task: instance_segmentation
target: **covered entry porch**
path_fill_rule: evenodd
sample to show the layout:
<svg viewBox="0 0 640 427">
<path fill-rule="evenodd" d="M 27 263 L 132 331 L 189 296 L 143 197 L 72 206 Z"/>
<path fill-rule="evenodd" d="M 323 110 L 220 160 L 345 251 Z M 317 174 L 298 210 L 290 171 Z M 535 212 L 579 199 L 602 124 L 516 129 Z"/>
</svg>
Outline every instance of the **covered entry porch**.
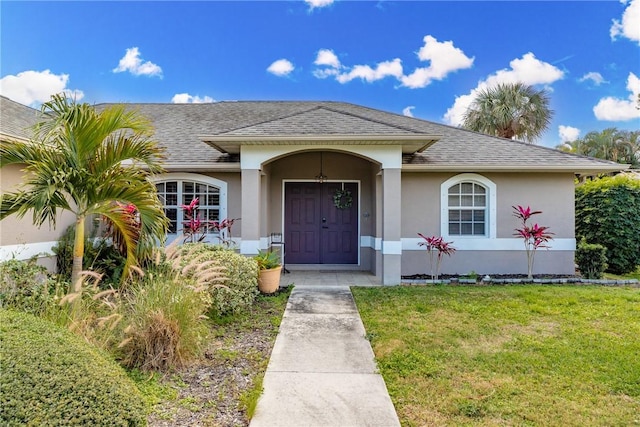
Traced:
<svg viewBox="0 0 640 427">
<path fill-rule="evenodd" d="M 400 219 L 401 215 L 401 171 L 402 151 L 399 145 L 351 146 L 343 144 L 315 144 L 305 147 L 295 145 L 241 146 L 242 229 L 241 234 L 241 253 L 249 256 L 272 247 L 274 234 L 283 236 L 285 263 L 294 270 L 297 264 L 306 269 L 322 266 L 337 270 L 357 270 L 370 272 L 383 284 L 391 285 L 400 283 L 401 253 Z M 343 198 L 336 202 L 334 198 L 348 190 L 351 200 Z"/>
<path fill-rule="evenodd" d="M 421 151 L 435 141 L 422 134 L 312 135 L 234 136 L 226 135 L 203 137 L 204 141 L 225 153 L 239 155 L 241 174 L 241 235 L 240 252 L 247 256 L 255 255 L 259 251 L 274 248 L 274 236 L 284 242 L 284 260 L 288 268 L 294 269 L 298 266 L 307 270 L 317 270 L 321 267 L 336 270 L 367 271 L 374 275 L 379 283 L 386 285 L 400 284 L 402 247 L 401 235 L 402 205 L 401 171 L 403 154 Z M 353 200 L 346 204 L 344 197 L 339 197 L 346 189 Z"/>
</svg>

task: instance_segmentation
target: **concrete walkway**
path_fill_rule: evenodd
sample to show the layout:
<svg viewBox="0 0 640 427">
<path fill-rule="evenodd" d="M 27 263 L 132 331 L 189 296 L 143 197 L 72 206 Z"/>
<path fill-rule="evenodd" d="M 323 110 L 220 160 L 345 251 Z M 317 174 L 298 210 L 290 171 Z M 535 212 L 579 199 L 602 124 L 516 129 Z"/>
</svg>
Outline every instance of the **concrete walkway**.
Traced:
<svg viewBox="0 0 640 427">
<path fill-rule="evenodd" d="M 285 280 L 297 283 L 289 300 L 264 379 L 264 390 L 251 423 L 250 427 L 355 426 L 400 426 L 399 421 L 382 377 L 377 373 L 373 352 L 368 341 L 364 337 L 365 331 L 349 287 L 326 279 L 324 284 L 300 284 L 286 275 Z"/>
</svg>

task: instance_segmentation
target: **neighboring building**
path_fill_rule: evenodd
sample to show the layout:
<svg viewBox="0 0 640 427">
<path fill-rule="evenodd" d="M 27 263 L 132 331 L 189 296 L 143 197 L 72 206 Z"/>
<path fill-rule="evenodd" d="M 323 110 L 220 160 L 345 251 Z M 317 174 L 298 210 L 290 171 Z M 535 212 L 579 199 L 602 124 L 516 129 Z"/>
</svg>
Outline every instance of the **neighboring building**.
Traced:
<svg viewBox="0 0 640 427">
<path fill-rule="evenodd" d="M 459 250 L 443 262 L 442 273 L 526 273 L 527 267 L 522 240 L 513 236 L 517 221 L 512 215 L 512 205 L 527 205 L 544 212 L 535 219 L 555 233 L 550 249 L 538 252 L 534 273 L 574 274 L 574 175 L 620 171 L 625 165 L 560 152 L 552 149 L 489 136 L 444 125 L 341 102 L 246 101 L 203 104 L 127 104 L 152 120 L 159 143 L 167 149 L 166 174 L 155 178 L 175 239 L 183 221 L 180 206 L 199 196 L 201 211 L 207 219 L 241 218 L 234 227 L 232 236 L 242 254 L 251 255 L 271 246 L 273 233 L 281 233 L 286 246 L 285 260 L 288 268 L 321 268 L 371 271 L 385 284 L 398 284 L 402 275 L 428 272 L 428 261 L 417 234 L 441 235 Z M 26 108 L 2 98 L 2 133 L 5 134 L 5 116 Z M 4 238 L 4 220 L 2 245 L 24 243 Z"/>
</svg>

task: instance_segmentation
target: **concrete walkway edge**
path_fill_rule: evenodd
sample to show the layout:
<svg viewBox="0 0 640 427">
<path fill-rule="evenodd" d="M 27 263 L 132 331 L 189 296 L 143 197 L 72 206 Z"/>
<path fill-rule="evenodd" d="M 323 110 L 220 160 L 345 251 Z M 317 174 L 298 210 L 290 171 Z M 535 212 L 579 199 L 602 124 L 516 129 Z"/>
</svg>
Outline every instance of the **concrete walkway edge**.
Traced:
<svg viewBox="0 0 640 427">
<path fill-rule="evenodd" d="M 368 426 L 384 427 L 399 426 L 399 421 L 382 376 L 377 371 L 373 352 L 369 343 L 365 338 L 365 330 L 348 286 L 296 286 L 290 296 L 263 381 L 264 391 L 258 402 L 250 427 L 325 426 L 345 427 Z"/>
</svg>

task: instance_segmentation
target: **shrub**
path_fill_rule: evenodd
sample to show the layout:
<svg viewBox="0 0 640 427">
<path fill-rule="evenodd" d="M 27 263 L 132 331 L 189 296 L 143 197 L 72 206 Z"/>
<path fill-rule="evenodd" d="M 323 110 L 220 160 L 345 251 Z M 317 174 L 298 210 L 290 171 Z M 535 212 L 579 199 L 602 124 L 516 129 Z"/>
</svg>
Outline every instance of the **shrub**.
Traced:
<svg viewBox="0 0 640 427">
<path fill-rule="evenodd" d="M 211 305 L 210 289 L 225 278 L 219 267 L 202 263 L 185 263 L 181 266 L 180 252 L 172 251 L 172 255 L 148 268 L 146 273 L 124 295 L 122 311 L 125 321 L 128 325 L 125 330 L 126 338 L 119 346 L 122 350 L 122 361 L 125 366 L 139 368 L 146 371 L 163 371 L 180 366 L 189 360 L 199 355 L 204 347 L 209 329 L 204 315 Z M 201 274 L 199 278 L 189 276 L 187 272 L 197 271 Z"/>
<path fill-rule="evenodd" d="M 575 259 L 582 276 L 588 279 L 600 279 L 607 266 L 606 248 L 599 244 L 593 244 L 587 243 L 585 239 L 582 239 L 578 245 L 575 255 Z"/>
<path fill-rule="evenodd" d="M 202 243 L 195 244 L 185 244 L 178 249 L 184 253 L 189 252 L 185 257 L 185 262 L 190 262 L 196 260 L 200 262 L 213 261 L 226 269 L 227 279 L 221 283 L 225 286 L 210 289 L 212 300 L 212 313 L 217 315 L 242 312 L 247 309 L 253 304 L 258 293 L 257 282 L 258 266 L 255 260 L 238 254 L 231 250 L 218 246 Z"/>
<path fill-rule="evenodd" d="M 46 311 L 49 306 L 55 303 L 56 283 L 49 275 L 45 267 L 37 265 L 35 259 L 24 261 L 12 259 L 0 263 L 0 307 L 9 308 L 13 308 L 38 315 Z"/>
<path fill-rule="evenodd" d="M 614 177 L 607 177 L 587 182 L 576 187 L 576 237 L 585 238 L 588 242 L 600 244 L 607 248 L 608 271 L 617 274 L 624 274 L 634 271 L 640 260 L 640 246 L 638 239 L 640 232 L 640 181 L 624 175 L 618 175 Z"/>
<path fill-rule="evenodd" d="M 63 425 L 128 426 L 146 425 L 146 409 L 139 391 L 118 365 L 71 333 L 43 320 L 28 314 L 0 309 L 0 373 L 0 424 L 8 426 L 29 425 Z"/>
<path fill-rule="evenodd" d="M 110 285 L 119 285 L 126 258 L 117 248 L 112 245 L 109 241 L 102 238 L 96 238 L 97 227 L 94 227 L 92 234 L 85 239 L 85 250 L 83 260 L 83 269 L 97 272 L 103 274 L 101 285 L 104 289 Z M 57 272 L 64 280 L 70 280 L 72 267 L 73 255 L 73 249 L 75 233 L 75 226 L 71 225 L 61 237 L 57 244 L 51 249 L 56 255 L 56 262 Z"/>
</svg>

